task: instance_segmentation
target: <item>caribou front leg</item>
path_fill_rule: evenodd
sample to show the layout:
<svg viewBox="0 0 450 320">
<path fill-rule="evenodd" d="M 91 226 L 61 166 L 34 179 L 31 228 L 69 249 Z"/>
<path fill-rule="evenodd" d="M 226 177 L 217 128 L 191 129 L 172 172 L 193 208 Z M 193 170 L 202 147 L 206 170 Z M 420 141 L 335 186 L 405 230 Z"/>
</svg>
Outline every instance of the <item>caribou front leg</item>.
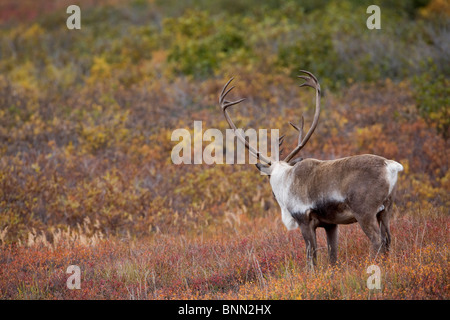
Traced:
<svg viewBox="0 0 450 320">
<path fill-rule="evenodd" d="M 335 264 L 337 260 L 338 248 L 338 228 L 337 224 L 331 224 L 324 227 L 326 231 L 329 259 L 330 264 L 334 265 Z"/>
<path fill-rule="evenodd" d="M 317 222 L 315 218 L 311 217 L 311 212 L 312 211 L 308 210 L 303 217 L 299 223 L 302 234 L 305 241 L 307 253 L 307 258 L 308 266 L 312 268 L 316 265 L 317 261 L 317 249 L 316 234 Z"/>
</svg>

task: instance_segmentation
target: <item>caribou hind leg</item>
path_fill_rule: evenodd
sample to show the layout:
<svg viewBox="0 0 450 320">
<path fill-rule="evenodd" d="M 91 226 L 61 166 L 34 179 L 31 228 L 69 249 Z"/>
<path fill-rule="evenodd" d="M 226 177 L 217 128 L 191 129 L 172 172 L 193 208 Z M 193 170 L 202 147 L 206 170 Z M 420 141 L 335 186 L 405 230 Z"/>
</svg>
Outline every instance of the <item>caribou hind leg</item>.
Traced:
<svg viewBox="0 0 450 320">
<path fill-rule="evenodd" d="M 392 201 L 390 197 L 385 201 L 385 202 L 382 207 L 382 209 L 377 215 L 377 219 L 379 223 L 380 226 L 381 236 L 385 252 L 388 252 L 390 248 L 391 239 L 390 226 L 390 221 L 392 210 Z"/>
<path fill-rule="evenodd" d="M 377 257 L 379 253 L 385 253 L 385 247 L 383 243 L 381 235 L 381 231 L 376 214 L 372 214 L 364 217 L 358 221 L 362 229 L 371 242 L 372 246 L 371 254 L 373 258 Z"/>
</svg>

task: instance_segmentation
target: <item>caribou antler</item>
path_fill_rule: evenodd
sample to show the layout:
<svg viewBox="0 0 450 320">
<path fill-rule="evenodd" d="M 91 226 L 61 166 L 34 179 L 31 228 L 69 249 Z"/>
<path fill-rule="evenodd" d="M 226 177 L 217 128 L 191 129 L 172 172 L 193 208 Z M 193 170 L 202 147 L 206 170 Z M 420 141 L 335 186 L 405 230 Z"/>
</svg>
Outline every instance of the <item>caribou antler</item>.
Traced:
<svg viewBox="0 0 450 320">
<path fill-rule="evenodd" d="M 295 125 L 290 122 L 291 126 L 299 132 L 298 142 L 297 147 L 283 160 L 289 163 L 292 159 L 306 144 L 317 126 L 320 112 L 320 86 L 316 77 L 308 71 L 300 70 L 302 72 L 307 74 L 307 76 L 297 76 L 305 80 L 299 87 L 307 86 L 316 89 L 316 107 L 313 122 L 305 137 L 303 138 L 304 119 L 302 115 L 301 119 L 300 126 Z M 238 140 L 242 142 L 252 155 L 253 155 L 258 159 L 270 165 L 271 165 L 271 160 L 262 155 L 259 151 L 255 150 L 249 143 L 237 130 L 227 111 L 228 107 L 238 104 L 246 99 L 244 98 L 234 101 L 230 101 L 226 100 L 226 95 L 236 87 L 227 88 L 234 78 L 231 78 L 225 85 L 222 90 L 219 98 L 219 102 L 225 118 L 229 125 L 233 130 Z M 284 136 L 279 138 L 279 148 L 282 145 Z M 294 160 L 293 163 L 299 162 Z M 281 151 L 279 153 L 281 156 Z"/>
<path fill-rule="evenodd" d="M 302 115 L 300 126 L 298 128 L 295 124 L 290 123 L 299 133 L 298 143 L 297 147 L 293 150 L 291 152 L 284 160 L 284 161 L 289 163 L 292 158 L 305 146 L 317 126 L 320 112 L 320 86 L 316 77 L 311 73 L 307 71 L 301 70 L 300 71 L 307 74 L 309 76 L 297 76 L 305 80 L 299 87 L 307 86 L 316 89 L 316 107 L 313 122 L 309 130 L 304 138 L 302 138 L 303 134 L 303 128 L 304 120 Z"/>
<path fill-rule="evenodd" d="M 231 106 L 238 104 L 246 99 L 244 98 L 240 99 L 236 101 L 229 101 L 225 99 L 228 93 L 236 87 L 233 86 L 227 90 L 227 88 L 234 78 L 231 78 L 225 85 L 222 90 L 219 98 L 219 102 L 226 120 L 231 128 L 232 128 L 236 136 L 254 156 L 269 165 L 271 165 L 271 160 L 262 155 L 259 151 L 255 150 L 242 135 L 238 132 L 236 127 L 230 117 L 226 109 Z"/>
</svg>

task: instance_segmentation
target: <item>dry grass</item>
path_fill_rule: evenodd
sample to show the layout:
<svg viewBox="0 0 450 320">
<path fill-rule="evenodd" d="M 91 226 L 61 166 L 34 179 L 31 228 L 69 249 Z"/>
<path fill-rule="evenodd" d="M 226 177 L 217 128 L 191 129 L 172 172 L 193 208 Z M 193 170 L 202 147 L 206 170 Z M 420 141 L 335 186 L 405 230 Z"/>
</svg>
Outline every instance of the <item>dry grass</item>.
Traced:
<svg viewBox="0 0 450 320">
<path fill-rule="evenodd" d="M 315 271 L 308 270 L 305 259 L 305 248 L 299 232 L 286 232 L 277 217 L 266 217 L 256 221 L 261 228 L 255 228 L 254 224 L 244 223 L 234 228 L 234 232 L 206 233 L 202 235 L 168 235 L 158 234 L 151 238 L 137 240 L 89 238 L 81 233 L 63 233 L 56 230 L 53 245 L 49 244 L 38 235 L 31 234 L 29 243 L 21 245 L 4 245 L 0 252 L 0 298 L 5 299 L 445 299 L 449 299 L 448 265 L 450 256 L 448 237 L 449 217 L 440 215 L 427 216 L 405 216 L 395 219 L 392 225 L 393 241 L 391 255 L 372 261 L 368 255 L 369 243 L 357 224 L 340 228 L 340 263 L 333 267 L 327 265 L 326 250 L 319 250 L 318 265 Z M 69 290 L 66 286 L 66 267 L 74 264 L 80 266 L 82 273 L 81 290 Z M 381 270 L 381 289 L 368 290 L 366 283 L 368 277 L 367 266 L 377 264 Z M 319 248 L 325 249 L 326 242 L 324 233 L 319 232 Z"/>
</svg>

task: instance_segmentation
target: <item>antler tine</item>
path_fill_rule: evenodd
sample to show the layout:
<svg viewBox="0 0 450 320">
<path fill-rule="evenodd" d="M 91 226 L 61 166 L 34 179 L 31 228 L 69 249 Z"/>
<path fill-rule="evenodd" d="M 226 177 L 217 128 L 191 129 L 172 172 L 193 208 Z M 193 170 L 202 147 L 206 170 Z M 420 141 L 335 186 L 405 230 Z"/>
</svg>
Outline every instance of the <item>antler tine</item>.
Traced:
<svg viewBox="0 0 450 320">
<path fill-rule="evenodd" d="M 234 78 L 233 77 L 225 84 L 220 94 L 219 99 L 219 103 L 222 109 L 225 118 L 231 128 L 236 135 L 237 139 L 241 141 L 249 151 L 251 153 L 257 158 L 270 165 L 271 163 L 270 159 L 265 157 L 258 151 L 253 148 L 245 138 L 238 132 L 236 127 L 229 115 L 226 109 L 231 106 L 238 104 L 246 99 L 244 98 L 240 99 L 236 101 L 231 101 L 225 100 L 226 95 L 236 87 L 233 86 L 228 89 L 228 85 L 231 83 Z"/>
<path fill-rule="evenodd" d="M 282 154 L 284 149 L 282 147 L 280 150 L 280 148 L 282 145 L 284 141 L 285 135 L 283 135 L 278 139 L 279 141 L 279 149 L 278 153 L 280 158 Z"/>
<path fill-rule="evenodd" d="M 299 133 L 298 145 L 285 159 L 284 161 L 289 163 L 289 162 L 304 146 L 306 144 L 313 133 L 318 123 L 319 116 L 320 112 L 320 85 L 317 79 L 313 74 L 309 72 L 304 70 L 299 70 L 302 72 L 307 74 L 307 76 L 302 75 L 298 77 L 306 81 L 298 86 L 300 87 L 307 86 L 316 89 L 316 108 L 314 117 L 313 122 L 309 130 L 303 139 L 303 132 L 304 120 L 303 115 L 301 119 L 300 128 L 295 125 L 290 123 Z"/>
<path fill-rule="evenodd" d="M 284 141 L 284 139 L 285 135 L 282 135 L 279 139 L 279 146 L 281 146 Z"/>
<path fill-rule="evenodd" d="M 296 125 L 291 122 L 288 123 L 296 130 L 299 131 L 300 129 L 296 126 L 298 125 Z"/>
<path fill-rule="evenodd" d="M 312 78 L 314 79 L 317 84 L 318 82 L 318 81 L 316 77 L 310 72 L 305 70 L 299 70 L 299 71 L 307 74 Z"/>
<path fill-rule="evenodd" d="M 235 105 L 245 100 L 247 98 L 243 98 L 236 101 L 232 101 L 225 100 L 225 98 L 229 92 L 230 92 L 236 87 L 234 86 L 233 86 L 227 90 L 226 90 L 228 86 L 234 78 L 231 78 L 225 85 L 222 90 L 219 98 L 219 102 L 221 106 L 224 110 L 229 107 L 233 105 Z"/>
<path fill-rule="evenodd" d="M 223 95 L 223 99 L 225 99 L 226 95 L 236 87 L 234 86 L 233 86 L 227 90 Z"/>
<path fill-rule="evenodd" d="M 303 134 L 304 122 L 304 118 L 302 114 L 300 125 L 300 129 L 298 141 L 298 144 L 300 144 L 303 138 Z"/>
<path fill-rule="evenodd" d="M 289 123 L 295 130 L 299 131 L 298 144 L 300 144 L 302 140 L 303 134 L 304 122 L 304 118 L 305 117 L 301 116 L 300 125 L 300 127 L 290 122 Z"/>
<path fill-rule="evenodd" d="M 219 103 L 222 104 L 223 100 L 224 99 L 226 95 L 229 91 L 226 91 L 228 92 L 224 94 L 225 91 L 228 86 L 234 79 L 234 77 L 233 77 L 228 80 L 228 81 L 224 86 L 220 94 L 219 99 Z"/>
<path fill-rule="evenodd" d="M 296 77 L 304 79 L 306 82 L 302 84 L 299 85 L 299 87 L 308 86 L 318 90 L 320 94 L 321 89 L 319 83 L 317 79 L 311 72 L 303 70 L 301 70 L 299 71 L 305 73 L 309 76 L 305 76 L 301 75 Z"/>
<path fill-rule="evenodd" d="M 246 100 L 246 98 L 242 98 L 236 101 L 232 101 L 232 102 L 226 100 L 224 101 L 225 103 L 222 108 L 225 109 L 229 107 L 237 104 L 245 100 Z"/>
</svg>

